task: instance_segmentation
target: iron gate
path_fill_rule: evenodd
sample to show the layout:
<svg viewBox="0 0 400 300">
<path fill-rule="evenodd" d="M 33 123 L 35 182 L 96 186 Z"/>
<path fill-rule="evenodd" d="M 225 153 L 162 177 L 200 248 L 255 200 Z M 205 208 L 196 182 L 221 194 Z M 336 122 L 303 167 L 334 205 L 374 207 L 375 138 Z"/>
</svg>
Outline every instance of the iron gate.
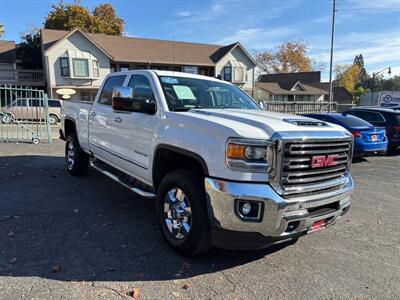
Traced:
<svg viewBox="0 0 400 300">
<path fill-rule="evenodd" d="M 49 122 L 48 100 L 47 95 L 44 91 L 24 87 L 20 87 L 5 85 L 7 86 L 0 86 L 0 142 L 31 142 L 36 144 L 40 142 L 44 142 L 51 143 L 51 128 Z"/>
</svg>

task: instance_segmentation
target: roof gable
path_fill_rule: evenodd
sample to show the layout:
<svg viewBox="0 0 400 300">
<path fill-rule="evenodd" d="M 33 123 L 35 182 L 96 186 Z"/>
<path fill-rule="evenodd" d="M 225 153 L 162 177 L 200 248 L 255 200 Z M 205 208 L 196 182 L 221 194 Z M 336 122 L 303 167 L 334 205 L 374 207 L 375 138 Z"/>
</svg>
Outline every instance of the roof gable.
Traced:
<svg viewBox="0 0 400 300">
<path fill-rule="evenodd" d="M 302 85 L 300 81 L 297 81 L 290 90 L 295 91 L 305 91 L 305 87 Z"/>
<path fill-rule="evenodd" d="M 98 44 L 94 41 L 84 32 L 77 28 L 77 29 L 74 30 L 69 32 L 67 31 L 59 31 L 62 33 L 66 33 L 60 39 L 56 40 L 56 38 L 57 34 L 50 37 L 52 37 L 52 41 L 44 48 L 46 52 L 50 51 L 59 44 L 62 40 L 67 39 L 71 36 L 75 34 L 80 34 L 84 37 L 90 42 L 94 45 L 100 50 L 107 56 L 110 58 L 112 58 L 109 53 L 105 50 Z M 43 38 L 43 32 L 42 34 L 42 40 Z"/>
</svg>

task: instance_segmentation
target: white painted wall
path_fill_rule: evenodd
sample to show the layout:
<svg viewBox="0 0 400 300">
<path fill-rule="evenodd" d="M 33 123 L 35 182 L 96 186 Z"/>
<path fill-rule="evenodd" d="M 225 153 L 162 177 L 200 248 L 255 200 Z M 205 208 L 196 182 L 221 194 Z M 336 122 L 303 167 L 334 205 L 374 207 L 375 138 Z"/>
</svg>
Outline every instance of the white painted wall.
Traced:
<svg viewBox="0 0 400 300">
<path fill-rule="evenodd" d="M 215 68 L 216 76 L 221 75 L 223 79 L 223 70 L 224 66 L 228 64 L 232 61 L 239 61 L 243 63 L 246 67 L 247 71 L 247 81 L 243 84 L 237 85 L 242 89 L 251 94 L 253 87 L 254 79 L 253 75 L 254 67 L 253 63 L 240 47 L 236 47 L 234 50 L 228 53 L 217 63 Z M 234 65 L 234 63 L 231 64 Z M 233 78 L 233 73 L 232 76 Z"/>
<path fill-rule="evenodd" d="M 79 32 L 76 32 L 69 37 L 61 41 L 52 48 L 45 52 L 46 59 L 44 60 L 46 65 L 45 69 L 48 73 L 49 86 L 53 87 L 66 86 L 74 87 L 74 86 L 78 87 L 88 86 L 99 87 L 106 75 L 110 74 L 110 59 L 100 50 Z M 80 79 L 61 76 L 60 57 L 64 57 L 68 55 L 78 58 L 92 56 L 98 60 L 99 64 L 99 77 L 94 79 L 92 75 L 93 70 L 92 59 L 89 59 L 89 76 L 93 78 L 78 78 Z M 70 75 L 73 75 L 73 70 L 72 57 L 69 58 Z"/>
</svg>

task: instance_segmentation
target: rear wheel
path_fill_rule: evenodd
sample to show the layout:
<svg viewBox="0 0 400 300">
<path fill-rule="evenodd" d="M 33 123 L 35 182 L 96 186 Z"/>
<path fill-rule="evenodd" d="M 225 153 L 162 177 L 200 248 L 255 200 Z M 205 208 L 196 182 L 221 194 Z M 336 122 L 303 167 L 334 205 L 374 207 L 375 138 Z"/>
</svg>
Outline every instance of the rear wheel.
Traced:
<svg viewBox="0 0 400 300">
<path fill-rule="evenodd" d="M 78 176 L 83 175 L 87 172 L 89 163 L 89 158 L 88 154 L 83 151 L 80 147 L 76 137 L 73 133 L 67 137 L 66 141 L 65 152 L 65 162 L 68 170 L 71 175 Z"/>
<path fill-rule="evenodd" d="M 211 234 L 206 206 L 204 184 L 202 177 L 194 171 L 188 170 L 179 170 L 167 174 L 160 184 L 157 195 L 156 210 L 159 223 L 162 234 L 168 245 L 181 255 L 188 256 L 192 256 L 207 251 L 211 246 L 210 238 Z"/>
</svg>

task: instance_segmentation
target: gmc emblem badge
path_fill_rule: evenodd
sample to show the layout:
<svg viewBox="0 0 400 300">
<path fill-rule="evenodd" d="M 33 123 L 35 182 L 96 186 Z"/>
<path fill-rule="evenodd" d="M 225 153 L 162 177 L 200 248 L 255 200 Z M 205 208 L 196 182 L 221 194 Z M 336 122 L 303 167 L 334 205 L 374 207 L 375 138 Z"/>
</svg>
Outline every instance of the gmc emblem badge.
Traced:
<svg viewBox="0 0 400 300">
<path fill-rule="evenodd" d="M 325 155 L 318 156 L 314 156 L 312 157 L 311 166 L 313 168 L 318 168 L 323 167 L 334 166 L 338 164 L 337 158 L 338 160 L 339 156 L 338 154 L 332 154 L 334 155 L 329 155 L 325 156 Z"/>
</svg>

